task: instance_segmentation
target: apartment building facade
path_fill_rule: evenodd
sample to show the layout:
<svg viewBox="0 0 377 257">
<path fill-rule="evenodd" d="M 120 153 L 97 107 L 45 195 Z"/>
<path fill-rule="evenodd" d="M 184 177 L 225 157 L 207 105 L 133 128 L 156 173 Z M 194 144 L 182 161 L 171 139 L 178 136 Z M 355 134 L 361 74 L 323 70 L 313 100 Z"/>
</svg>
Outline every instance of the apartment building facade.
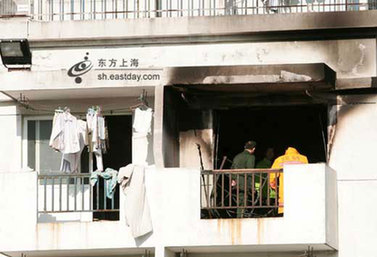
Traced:
<svg viewBox="0 0 377 257">
<path fill-rule="evenodd" d="M 374 1 L 284 1 L 278 2 L 213 0 L 209 1 L 130 1 L 2 1 L 0 5 L 0 41 L 5 42 L 24 40 L 28 42 L 32 57 L 29 66 L 0 65 L 0 253 L 6 256 L 314 256 L 348 257 L 377 255 L 373 245 L 377 237 L 377 223 L 373 218 L 377 193 L 377 171 L 373 164 L 377 124 L 375 81 L 377 69 L 376 45 L 377 15 Z M 104 166 L 118 170 L 137 159 L 141 153 L 146 154 L 145 185 L 153 228 L 151 233 L 135 239 L 126 223 L 127 203 L 121 189 L 117 188 L 112 199 L 106 199 L 107 183 L 90 184 L 90 176 L 96 164 L 86 150 L 82 152 L 79 173 L 59 173 L 61 155 L 48 147 L 56 109 L 67 107 L 76 118 L 85 119 L 87 108 L 100 105 L 108 127 L 109 151 L 103 156 Z M 277 156 L 283 154 L 286 147 L 293 146 L 308 157 L 309 164 L 288 165 L 283 168 L 284 178 L 284 214 L 271 217 L 237 217 L 232 214 L 232 193 L 224 191 L 231 175 L 229 160 L 242 150 L 244 142 L 251 139 L 257 142 L 256 158 L 261 159 L 266 148 L 273 147 Z M 141 102 L 153 109 L 151 132 L 145 141 L 135 140 L 135 107 Z M 269 173 L 265 170 L 255 170 L 250 173 L 254 181 L 256 174 Z M 267 203 L 272 208 L 277 203 Z"/>
</svg>

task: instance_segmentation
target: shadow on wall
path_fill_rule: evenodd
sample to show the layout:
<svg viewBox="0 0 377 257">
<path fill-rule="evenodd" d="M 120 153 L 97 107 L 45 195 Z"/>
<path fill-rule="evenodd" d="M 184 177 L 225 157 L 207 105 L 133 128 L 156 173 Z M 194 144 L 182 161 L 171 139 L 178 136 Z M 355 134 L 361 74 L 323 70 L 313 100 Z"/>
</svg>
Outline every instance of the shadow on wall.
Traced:
<svg viewBox="0 0 377 257">
<path fill-rule="evenodd" d="M 49 214 L 40 214 L 38 217 L 38 222 L 45 223 L 55 223 L 56 221 L 56 217 L 53 216 Z"/>
<path fill-rule="evenodd" d="M 43 223 L 56 223 L 75 222 L 92 221 L 92 213 L 81 213 L 78 212 L 74 213 L 56 213 L 55 215 L 47 214 L 49 213 L 44 213 L 38 214 L 38 224 Z"/>
<path fill-rule="evenodd" d="M 154 231 L 150 232 L 142 236 L 135 239 L 135 242 L 138 247 L 142 245 L 153 233 L 153 232 Z"/>
</svg>

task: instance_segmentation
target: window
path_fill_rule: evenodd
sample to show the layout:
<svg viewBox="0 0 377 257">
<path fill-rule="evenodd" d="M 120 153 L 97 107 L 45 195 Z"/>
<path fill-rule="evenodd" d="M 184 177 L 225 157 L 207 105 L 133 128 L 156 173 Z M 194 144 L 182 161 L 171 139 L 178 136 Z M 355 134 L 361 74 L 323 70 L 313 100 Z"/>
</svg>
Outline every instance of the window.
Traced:
<svg viewBox="0 0 377 257">
<path fill-rule="evenodd" d="M 49 147 L 49 141 L 52 128 L 52 118 L 46 117 L 48 118 L 43 117 L 39 119 L 25 118 L 24 139 L 24 168 L 28 167 L 41 173 L 49 173 L 58 172 L 60 168 L 61 157 L 60 153 L 55 151 Z"/>
<path fill-rule="evenodd" d="M 326 102 L 313 103 L 310 99 L 298 93 L 282 94 L 271 94 L 266 97 L 257 97 L 251 94 L 237 95 L 233 92 L 204 92 L 200 91 L 189 94 L 181 94 L 174 88 L 165 86 L 164 107 L 164 139 L 163 143 L 165 167 L 200 168 L 202 160 L 204 169 L 219 169 L 224 162 L 223 169 L 229 169 L 234 156 L 243 151 L 243 147 L 246 141 L 253 140 L 257 142 L 257 146 L 255 154 L 257 162 L 263 159 L 267 148 L 275 148 L 275 157 L 283 155 L 288 147 L 295 147 L 302 154 L 308 157 L 310 163 L 326 162 L 327 130 L 327 113 L 328 106 Z"/>
<path fill-rule="evenodd" d="M 38 117 L 27 117 L 24 119 L 23 146 L 23 158 L 24 168 L 28 167 L 42 174 L 51 173 L 59 173 L 62 155 L 58 152 L 53 150 L 49 145 L 49 142 L 52 129 L 52 117 L 48 116 L 42 116 Z M 125 166 L 131 162 L 132 140 L 132 115 L 120 115 L 118 116 L 106 116 L 105 118 L 109 133 L 110 147 L 107 153 L 103 155 L 104 168 L 110 167 L 117 170 L 121 167 Z M 79 169 L 82 173 L 87 173 L 89 170 L 89 155 L 86 147 L 81 153 L 81 161 Z M 95 165 L 95 158 L 93 158 L 94 163 Z"/>
</svg>

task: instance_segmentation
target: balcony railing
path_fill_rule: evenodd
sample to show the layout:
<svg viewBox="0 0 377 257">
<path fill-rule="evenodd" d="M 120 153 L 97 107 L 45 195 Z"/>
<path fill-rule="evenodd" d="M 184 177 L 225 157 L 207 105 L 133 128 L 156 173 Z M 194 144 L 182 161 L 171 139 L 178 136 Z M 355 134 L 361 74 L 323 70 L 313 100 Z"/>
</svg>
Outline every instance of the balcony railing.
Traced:
<svg viewBox="0 0 377 257">
<path fill-rule="evenodd" d="M 248 169 L 236 170 L 223 170 L 201 171 L 201 202 L 202 218 L 220 218 L 269 217 L 278 216 L 278 208 L 283 206 L 279 206 L 278 197 L 279 188 L 280 188 L 279 178 L 283 171 L 274 169 Z M 271 184 L 274 184 L 273 189 Z"/>
<path fill-rule="evenodd" d="M 20 11 L 25 12 L 25 7 L 29 6 L 28 12 L 32 19 L 51 21 L 64 20 L 92 20 L 115 19 L 127 19 L 169 17 L 198 16 L 248 15 L 276 13 L 293 13 L 316 12 L 351 11 L 371 10 L 377 8 L 377 0 L 32 0 L 29 2 L 22 0 L 0 0 L 0 17 L 15 16 Z"/>
<path fill-rule="evenodd" d="M 17 6 L 15 2 L 11 0 L 0 0 L 0 17 L 2 16 L 6 17 L 11 16 L 15 16 L 17 12 Z"/>
<path fill-rule="evenodd" d="M 97 183 L 92 187 L 90 183 L 90 179 L 91 174 L 87 173 L 81 174 L 60 174 L 38 175 L 38 213 L 41 214 L 62 213 L 85 212 L 119 212 L 119 198 L 116 196 L 117 190 L 112 195 L 111 200 L 108 196 L 107 184 L 101 176 L 97 178 Z"/>
</svg>

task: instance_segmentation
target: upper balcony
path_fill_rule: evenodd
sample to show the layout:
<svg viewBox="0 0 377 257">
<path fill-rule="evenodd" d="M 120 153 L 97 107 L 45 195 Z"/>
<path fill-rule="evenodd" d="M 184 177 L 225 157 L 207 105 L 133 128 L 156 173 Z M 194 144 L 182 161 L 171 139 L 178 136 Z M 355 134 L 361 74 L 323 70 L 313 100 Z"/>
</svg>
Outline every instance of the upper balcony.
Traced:
<svg viewBox="0 0 377 257">
<path fill-rule="evenodd" d="M 285 37 L 303 38 L 296 33 L 301 31 L 312 31 L 304 37 L 311 37 L 324 38 L 323 34 L 313 33 L 312 30 L 322 30 L 326 37 L 333 37 L 338 34 L 324 29 L 351 29 L 343 34 L 349 37 L 356 32 L 352 29 L 359 28 L 369 29 L 376 28 L 376 13 L 376 0 L 342 0 L 336 1 L 328 0 L 200 0 L 70 0 L 3 0 L 0 3 L 0 38 L 28 38 L 31 43 L 31 47 L 48 47 L 69 46 L 73 40 L 80 40 L 80 46 L 87 45 L 104 45 L 107 39 L 111 45 L 162 43 L 199 42 L 208 41 L 209 37 L 214 38 L 217 42 L 225 40 L 231 41 L 256 40 L 261 37 L 249 38 L 261 33 L 266 41 L 265 34 L 269 37 L 277 37 L 276 31 L 293 32 L 292 36 L 285 33 Z M 8 26 L 11 21 L 13 26 Z"/>
<path fill-rule="evenodd" d="M 182 0 L 33 0 L 29 1 L 21 0 L 2 0 L 0 3 L 0 17 L 6 17 L 26 15 L 35 20 L 50 21 L 79 20 L 131 19 L 167 17 L 219 16 L 250 15 L 284 13 L 330 12 L 348 11 L 356 11 L 373 10 L 377 8 L 377 1 L 375 0 L 273 0 L 191 0 L 184 1 Z"/>
</svg>

